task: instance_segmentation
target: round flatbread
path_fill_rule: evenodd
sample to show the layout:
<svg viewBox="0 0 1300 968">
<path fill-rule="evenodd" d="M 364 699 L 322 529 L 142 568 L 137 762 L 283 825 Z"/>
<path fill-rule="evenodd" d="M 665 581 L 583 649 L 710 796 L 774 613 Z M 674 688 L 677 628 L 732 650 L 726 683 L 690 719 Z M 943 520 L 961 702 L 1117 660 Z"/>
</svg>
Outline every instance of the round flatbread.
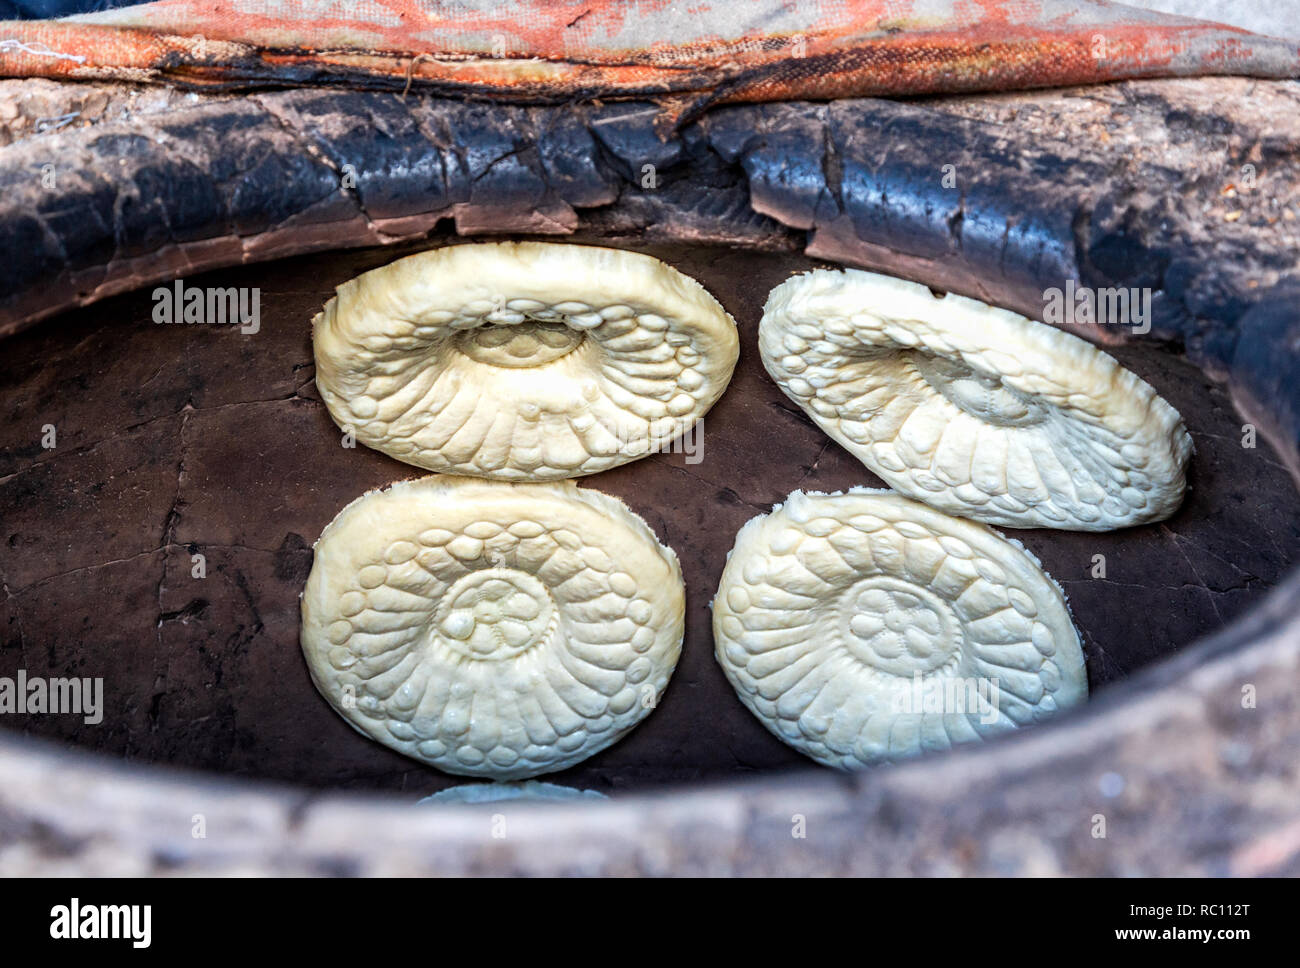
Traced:
<svg viewBox="0 0 1300 968">
<path fill-rule="evenodd" d="M 559 479 L 595 473 L 652 453 L 688 430 L 722 395 L 739 357 L 735 322 L 696 281 L 646 254 L 590 246 L 531 242 L 456 245 L 407 257 L 346 282 L 312 323 L 318 386 L 333 420 L 362 443 L 416 466 L 454 474 L 513 481 Z"/>
<path fill-rule="evenodd" d="M 770 292 L 760 326 L 760 356 L 775 381 L 827 433 L 897 491 L 948 513 L 1007 527 L 1103 531 L 1163 520 L 1181 504 L 1192 443 L 1178 412 L 1140 378 L 1082 339 L 1019 315 L 955 295 L 936 297 L 925 286 L 869 272 L 819 270 L 789 279 Z"/>
<path fill-rule="evenodd" d="M 453 477 L 436 477 L 396 484 L 353 501 L 327 526 L 316 544 L 314 562 L 302 599 L 301 644 L 315 685 L 352 727 L 389 747 L 450 773 L 507 780 L 526 778 L 572 766 L 615 742 L 653 710 L 676 665 L 684 633 L 684 590 L 677 558 L 622 501 L 568 482 L 517 485 Z"/>
<path fill-rule="evenodd" d="M 857 489 L 837 495 L 794 493 L 771 513 L 751 520 L 740 530 L 712 606 L 716 657 L 743 703 L 775 736 L 824 765 L 850 770 L 974 740 L 1045 719 L 1087 698 L 1087 683 L 1082 648 L 1062 592 L 1022 546 L 979 524 L 954 518 L 888 491 Z"/>
</svg>

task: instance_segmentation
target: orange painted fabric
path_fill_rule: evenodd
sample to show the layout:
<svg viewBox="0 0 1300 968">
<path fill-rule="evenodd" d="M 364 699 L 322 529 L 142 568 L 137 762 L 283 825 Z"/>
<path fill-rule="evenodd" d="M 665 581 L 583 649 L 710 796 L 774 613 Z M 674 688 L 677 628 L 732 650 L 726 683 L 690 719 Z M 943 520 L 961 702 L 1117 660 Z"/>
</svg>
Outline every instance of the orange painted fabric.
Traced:
<svg viewBox="0 0 1300 968">
<path fill-rule="evenodd" d="M 151 81 L 206 88 L 331 84 L 539 101 L 625 97 L 665 97 L 698 110 L 717 103 L 1015 89 L 1133 78 L 1227 74 L 1280 78 L 1300 76 L 1300 45 L 1232 28 L 1145 11 L 1102 0 L 644 0 L 571 2 L 472 0 L 161 0 L 149 4 L 59 20 L 0 23 L 0 75 Z"/>
</svg>

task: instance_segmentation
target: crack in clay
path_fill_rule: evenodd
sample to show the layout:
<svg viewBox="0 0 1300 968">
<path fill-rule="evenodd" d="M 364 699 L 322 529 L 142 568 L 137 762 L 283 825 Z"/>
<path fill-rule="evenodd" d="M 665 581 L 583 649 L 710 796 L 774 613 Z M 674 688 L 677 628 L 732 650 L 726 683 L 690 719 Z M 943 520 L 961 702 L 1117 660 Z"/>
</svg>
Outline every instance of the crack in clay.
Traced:
<svg viewBox="0 0 1300 968">
<path fill-rule="evenodd" d="M 122 429 L 105 438 L 72 450 L 65 450 L 61 452 L 56 449 L 48 452 L 51 456 L 36 460 L 13 472 L 0 478 L 0 487 L 35 469 L 62 459 L 86 456 L 106 445 L 129 436 L 137 430 L 159 421 L 177 418 L 178 412 L 160 415 Z"/>
<path fill-rule="evenodd" d="M 1252 583 L 1267 584 L 1264 580 L 1251 575 L 1243 584 L 1217 588 L 1193 582 L 1184 582 L 1178 585 L 1145 584 L 1133 582 L 1122 582 L 1109 579 L 1095 578 L 1073 579 L 1056 579 L 1060 585 L 1084 585 L 1099 583 L 1120 588 L 1131 588 L 1149 590 L 1183 591 L 1188 589 L 1205 592 L 1211 595 L 1225 595 L 1239 591 L 1249 591 Z"/>
<path fill-rule="evenodd" d="M 184 624 L 191 618 L 202 616 L 211 605 L 207 599 L 198 598 L 192 600 L 179 610 L 159 614 L 157 618 L 157 626 L 178 621 Z"/>
<path fill-rule="evenodd" d="M 800 490 L 805 480 L 815 472 L 821 460 L 834 444 L 834 441 L 827 439 L 807 469 L 799 479 L 791 490 L 796 491 Z"/>
<path fill-rule="evenodd" d="M 97 570 L 115 565 L 129 563 L 147 557 L 154 556 L 165 549 L 161 547 L 146 550 L 124 557 L 80 566 L 60 572 L 41 577 L 18 588 L 11 596 L 15 598 L 52 581 L 73 575 Z"/>
<path fill-rule="evenodd" d="M 1263 581 L 1263 579 L 1250 573 L 1233 562 L 1215 553 L 1208 548 L 1201 547 L 1197 549 L 1212 558 L 1226 565 L 1238 574 L 1244 577 L 1248 583 L 1251 581 Z M 1184 536 L 1176 535 L 1174 540 L 1187 540 Z"/>
<path fill-rule="evenodd" d="M 193 412 L 192 403 L 188 400 L 182 414 L 181 425 L 178 431 L 178 454 L 175 493 L 163 523 L 162 546 L 166 548 L 172 541 L 180 515 L 182 486 L 185 473 L 185 432 L 190 416 Z M 164 655 L 164 669 L 161 679 L 155 674 L 154 689 L 165 689 L 171 675 L 171 654 L 166 652 L 162 636 L 162 624 L 161 617 L 164 613 L 163 598 L 170 554 L 165 549 L 162 554 L 161 571 L 156 591 L 158 619 L 155 628 L 155 638 L 159 655 Z M 153 717 L 152 727 L 157 730 L 157 719 Z"/>
<path fill-rule="evenodd" d="M 314 378 L 297 386 L 290 394 L 280 397 L 230 402 L 206 407 L 193 407 L 189 401 L 181 410 L 159 415 L 121 429 L 106 437 L 72 450 L 52 450 L 47 458 L 36 460 L 13 472 L 0 478 L 0 487 L 37 468 L 65 459 L 90 455 L 102 447 L 131 435 L 136 431 L 158 422 L 173 419 L 188 413 L 208 414 L 239 407 L 271 403 L 279 403 L 297 401 L 316 406 L 323 405 L 316 398 L 300 396 L 301 389 L 314 384 Z"/>
<path fill-rule="evenodd" d="M 1172 538 L 1174 546 L 1187 564 L 1189 568 L 1208 596 L 1216 617 L 1221 625 L 1224 620 L 1214 595 L 1210 594 L 1210 588 L 1204 580 L 1179 540 L 1179 536 L 1162 522 L 1159 526 L 1160 530 Z"/>
<path fill-rule="evenodd" d="M 368 227 L 380 244 L 390 244 L 401 240 L 401 236 L 394 236 L 384 232 L 377 225 L 368 212 L 358 188 L 346 186 L 343 172 L 335 161 L 325 153 L 318 143 L 289 119 L 260 97 L 250 94 L 247 98 L 262 108 L 270 119 L 310 156 L 328 168 L 338 180 L 337 191 L 350 200 Z M 315 204 L 334 196 L 332 192 L 318 200 Z"/>
<path fill-rule="evenodd" d="M 248 552 L 274 556 L 282 549 L 272 549 L 237 543 L 223 543 L 187 541 L 171 541 L 151 549 L 147 549 L 125 557 L 92 563 L 41 577 L 15 589 L 11 589 L 6 585 L 2 586 L 11 601 L 17 603 L 19 597 L 48 583 L 70 576 L 131 562 L 158 554 L 176 550 L 184 550 L 193 554 L 198 549 L 207 550 L 211 549 Z"/>
<path fill-rule="evenodd" d="M 495 167 L 501 163 L 518 157 L 536 146 L 525 143 L 516 145 L 499 156 L 489 161 L 483 169 L 471 178 L 471 185 L 476 184 L 491 173 Z M 535 174 L 540 174 L 533 166 L 521 160 L 521 165 Z"/>
<path fill-rule="evenodd" d="M 5 593 L 5 600 L 13 610 L 18 633 L 20 664 L 26 666 L 26 646 L 25 632 L 21 608 L 14 594 L 10 589 L 4 576 L 0 575 L 0 589 Z"/>
<path fill-rule="evenodd" d="M 843 163 L 834 139 L 833 123 L 824 110 L 819 113 L 823 127 L 823 141 L 821 159 L 821 166 L 825 190 L 836 205 L 837 217 L 845 212 L 843 196 Z"/>
<path fill-rule="evenodd" d="M 771 507 L 764 507 L 744 499 L 731 487 L 705 478 L 688 470 L 683 466 L 662 460 L 663 454 L 654 454 L 651 459 L 661 458 L 657 461 L 663 466 L 679 472 L 698 482 L 708 485 L 718 490 L 730 492 L 741 503 L 750 508 L 764 514 L 769 513 Z"/>
</svg>

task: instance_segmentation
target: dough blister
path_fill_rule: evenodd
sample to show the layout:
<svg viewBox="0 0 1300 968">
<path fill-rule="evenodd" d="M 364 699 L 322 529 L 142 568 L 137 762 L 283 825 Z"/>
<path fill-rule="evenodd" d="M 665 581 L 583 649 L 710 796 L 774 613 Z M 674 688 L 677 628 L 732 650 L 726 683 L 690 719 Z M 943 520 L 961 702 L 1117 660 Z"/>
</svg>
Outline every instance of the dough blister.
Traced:
<svg viewBox="0 0 1300 968">
<path fill-rule="evenodd" d="M 739 358 L 735 322 L 700 284 L 653 257 L 633 252 L 572 244 L 504 242 L 450 246 L 403 258 L 345 283 L 312 323 L 318 387 L 333 419 L 361 442 L 412 465 L 446 473 L 512 481 L 549 480 L 592 474 L 649 454 L 687 431 L 720 398 Z"/>
<path fill-rule="evenodd" d="M 818 270 L 786 280 L 769 294 L 760 326 L 760 357 L 775 381 L 823 430 L 897 491 L 948 513 L 1007 527 L 1104 531 L 1166 519 L 1181 504 L 1192 443 L 1179 414 L 1145 382 L 1084 340 L 1021 316 L 955 295 L 937 297 L 919 284 L 859 270 Z"/>
<path fill-rule="evenodd" d="M 684 592 L 678 559 L 622 501 L 566 482 L 515 485 L 453 476 L 403 482 L 358 498 L 323 531 L 302 601 L 301 643 L 313 680 L 321 693 L 356 730 L 394 749 L 450 773 L 513 780 L 564 769 L 613 744 L 653 710 L 679 658 L 684 631 Z"/>
</svg>

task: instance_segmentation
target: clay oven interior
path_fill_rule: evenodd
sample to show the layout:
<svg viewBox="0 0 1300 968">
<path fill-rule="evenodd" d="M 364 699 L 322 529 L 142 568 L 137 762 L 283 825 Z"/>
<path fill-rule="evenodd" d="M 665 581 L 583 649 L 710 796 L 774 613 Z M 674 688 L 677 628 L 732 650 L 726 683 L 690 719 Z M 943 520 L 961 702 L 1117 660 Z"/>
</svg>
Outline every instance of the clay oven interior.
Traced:
<svg viewBox="0 0 1300 968">
<path fill-rule="evenodd" d="M 235 327 L 157 326 L 149 290 L 128 293 L 11 337 L 5 359 L 4 559 L 11 659 L 33 676 L 103 676 L 112 716 L 94 727 L 70 716 L 18 716 L 5 726 L 134 762 L 166 764 L 328 790 L 388 791 L 413 799 L 464 781 L 394 754 L 355 732 L 316 694 L 297 645 L 298 597 L 312 563 L 312 543 L 337 510 L 365 491 L 421 472 L 364 447 L 346 449 L 315 391 L 309 319 L 340 282 L 395 257 L 388 249 L 295 258 L 186 280 L 188 285 L 257 287 L 261 294 L 261 330 L 248 336 Z M 660 708 L 624 741 L 549 780 L 609 794 L 809 768 L 799 755 L 779 743 L 742 707 L 713 659 L 709 604 L 737 529 L 796 488 L 825 491 L 883 484 L 815 427 L 767 378 L 756 353 L 756 330 L 765 293 L 791 273 L 821 264 L 804 256 L 703 245 L 647 245 L 635 239 L 601 239 L 660 257 L 702 281 L 738 319 L 743 353 L 734 381 L 690 444 L 583 480 L 626 501 L 681 558 L 688 591 L 688 631 L 682 661 Z M 1152 341 L 1115 352 L 1181 410 L 1197 444 L 1187 502 L 1168 522 L 1112 533 L 1014 532 L 1064 586 L 1083 637 L 1094 694 L 1214 631 L 1257 604 L 1300 555 L 1294 484 L 1267 442 L 1243 449 L 1243 421 L 1222 389 L 1178 354 Z M 60 429 L 55 451 L 32 447 L 32 431 L 47 422 Z M 203 555 L 205 577 L 194 578 L 195 554 Z"/>
<path fill-rule="evenodd" d="M 108 716 L 95 727 L 68 716 L 6 716 L 0 723 L 0 758 L 30 793 L 32 823 L 56 826 L 140 848 L 141 869 L 211 864 L 158 783 L 198 784 L 214 796 L 262 798 L 278 819 L 248 841 L 248 859 L 265 843 L 331 844 L 356 872 L 414 861 L 406 843 L 422 843 L 452 869 L 467 869 L 479 842 L 414 814 L 417 799 L 462 781 L 403 758 L 355 734 L 314 691 L 298 647 L 298 599 L 321 528 L 357 494 L 419 472 L 366 448 L 345 449 L 314 388 L 309 321 L 338 283 L 408 252 L 475 239 L 556 237 L 556 216 L 574 217 L 563 239 L 647 251 L 700 280 L 738 320 L 742 356 L 731 387 L 705 419 L 701 452 L 661 453 L 581 482 L 623 498 L 682 559 L 689 621 L 682 661 L 659 708 L 622 742 L 550 780 L 636 805 L 658 791 L 679 798 L 661 839 L 681 870 L 719 855 L 671 832 L 704 829 L 709 802 L 756 807 L 774 791 L 844 825 L 819 853 L 733 852 L 714 869 L 828 869 L 844 856 L 864 870 L 930 870 L 916 831 L 930 823 L 934 844 L 1020 821 L 1075 870 L 1126 870 L 1120 854 L 1071 854 L 1073 840 L 1041 822 L 1061 797 L 1087 811 L 1101 773 L 1116 771 L 1152 834 L 1196 808 L 1188 789 L 1242 804 L 1241 838 L 1277 821 L 1249 799 L 1300 718 L 1289 690 L 1275 690 L 1269 719 L 1243 717 L 1237 697 L 1244 680 L 1270 690 L 1294 671 L 1293 611 L 1300 532 L 1294 476 L 1297 402 L 1293 225 L 1280 212 L 1300 212 L 1300 130 L 1293 84 L 1216 78 L 1001 96 L 724 108 L 664 142 L 637 118 L 638 105 L 511 109 L 357 92 L 282 92 L 188 106 L 163 99 L 131 122 L 143 128 L 184 124 L 184 110 L 207 111 L 212 130 L 190 146 L 217 167 L 224 151 L 247 151 L 257 105 L 278 104 L 264 141 L 272 158 L 317 159 L 275 169 L 277 202 L 312 224 L 310 250 L 278 259 L 275 240 L 236 267 L 181 238 L 177 200 L 161 197 L 172 240 L 146 239 L 122 255 L 113 293 L 73 309 L 102 251 L 65 252 L 67 267 L 47 274 L 33 253 L 14 250 L 7 302 L 20 322 L 43 300 L 66 307 L 36 323 L 0 329 L 0 655 L 4 674 L 104 677 Z M 778 743 L 740 705 L 713 659 L 708 604 L 738 527 L 796 488 L 830 490 L 881 483 L 812 425 L 763 373 L 754 341 L 764 296 L 794 271 L 830 264 L 861 264 L 1028 312 L 1051 280 L 1153 287 L 1158 295 L 1153 332 L 1107 349 L 1181 410 L 1196 445 L 1186 505 L 1168 522 L 1107 534 L 1015 532 L 1065 589 L 1084 640 L 1092 701 L 1033 734 L 842 780 Z M 481 166 L 447 210 L 423 211 L 412 158 L 432 152 L 450 172 L 453 146 L 420 142 L 393 118 L 423 110 L 482 143 L 524 138 L 525 150 L 460 161 Z M 258 287 L 262 328 L 155 325 L 152 286 L 183 277 L 187 285 Z M 364 212 L 323 208 L 314 164 L 333 171 L 351 159 L 363 173 Z M 1183 828 L 1184 853 L 1150 854 L 1140 870 L 1172 869 L 1217 835 L 1213 823 Z M 361 815 L 391 824 L 393 842 L 362 857 L 345 833 Z M 960 199 L 943 194 L 926 175 L 945 156 L 976 178 Z M 1228 185 L 1244 163 L 1256 164 L 1266 196 L 1256 204 Z M 655 194 L 637 191 L 641 160 L 653 156 L 664 182 Z M 979 846 L 966 869 L 1016 871 Z M 735 823 L 717 841 L 733 846 L 766 836 Z M 526 837 L 515 860 L 481 869 L 558 869 L 526 858 Z M 580 840 L 582 825 L 556 822 L 546 838 Z M 44 425 L 57 427 L 57 448 L 41 447 Z M 625 840 L 660 836 L 635 822 Z M 582 870 L 612 869 L 614 853 Z"/>
</svg>

